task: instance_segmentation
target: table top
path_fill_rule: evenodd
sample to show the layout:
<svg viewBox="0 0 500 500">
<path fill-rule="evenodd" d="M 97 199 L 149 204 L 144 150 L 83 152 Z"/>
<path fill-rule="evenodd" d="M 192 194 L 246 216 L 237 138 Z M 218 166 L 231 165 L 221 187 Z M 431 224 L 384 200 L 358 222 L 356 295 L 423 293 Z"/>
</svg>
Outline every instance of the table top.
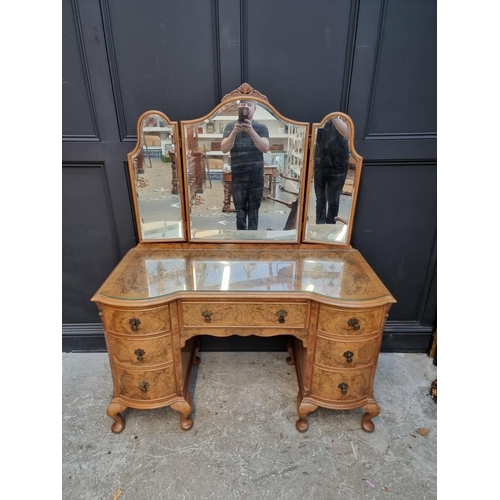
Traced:
<svg viewBox="0 0 500 500">
<path fill-rule="evenodd" d="M 175 299 L 180 297 L 199 298 L 213 297 L 234 298 L 254 296 L 260 299 L 311 298 L 327 303 L 346 304 L 362 301 L 377 305 L 397 302 L 392 296 L 359 252 L 351 248 L 336 250 L 311 250 L 311 247 L 295 249 L 288 246 L 269 248 L 265 247 L 235 248 L 231 245 L 209 248 L 193 245 L 186 247 L 181 245 L 158 244 L 154 245 L 139 245 L 129 251 L 95 294 L 92 301 L 118 305 L 124 301 L 140 301 L 142 305 L 159 303 L 167 299 Z"/>
</svg>

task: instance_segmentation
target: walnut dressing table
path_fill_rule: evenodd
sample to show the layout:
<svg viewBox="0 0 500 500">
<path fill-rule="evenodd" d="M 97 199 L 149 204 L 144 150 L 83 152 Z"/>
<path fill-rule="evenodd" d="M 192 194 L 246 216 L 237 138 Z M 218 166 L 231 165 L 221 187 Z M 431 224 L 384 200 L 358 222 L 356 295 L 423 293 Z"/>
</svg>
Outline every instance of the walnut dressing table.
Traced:
<svg viewBox="0 0 500 500">
<path fill-rule="evenodd" d="M 212 113 L 196 121 L 181 122 L 181 131 L 160 111 L 147 112 L 138 120 L 138 142 L 129 159 L 135 213 L 139 232 L 139 244 L 129 251 L 92 298 L 98 308 L 103 325 L 113 379 L 113 397 L 106 412 L 113 420 L 112 431 L 119 434 L 124 428 L 123 411 L 128 408 L 147 409 L 169 406 L 181 414 L 180 427 L 188 431 L 193 425 L 189 381 L 192 365 L 198 365 L 199 335 L 228 336 L 268 336 L 286 335 L 289 354 L 286 362 L 296 367 L 298 386 L 296 427 L 302 433 L 308 429 L 307 415 L 319 406 L 339 410 L 361 408 L 364 412 L 360 425 L 367 433 L 374 430 L 373 419 L 380 411 L 373 394 L 374 377 L 386 318 L 395 300 L 359 252 L 349 245 L 362 162 L 353 145 L 354 127 L 349 117 L 341 113 L 330 113 L 321 124 L 312 125 L 311 151 L 308 157 L 309 125 L 286 119 L 272 107 L 266 97 L 245 84 L 226 97 Z M 209 121 L 230 120 L 242 98 L 254 100 L 263 117 L 267 112 L 270 141 L 284 141 L 284 153 L 274 164 L 284 179 L 291 178 L 293 188 L 287 188 L 286 181 L 277 188 L 276 196 L 282 195 L 280 210 L 263 211 L 262 206 L 276 202 L 268 198 L 262 201 L 260 220 L 268 213 L 280 213 L 284 220 L 265 219 L 266 230 L 238 231 L 231 226 L 220 229 L 219 222 L 234 218 L 234 213 L 226 214 L 219 207 L 212 220 L 192 199 L 190 164 Z M 336 224 L 324 225 L 314 223 L 316 206 L 313 172 L 315 137 L 328 120 L 338 120 L 350 147 L 351 193 L 343 196 Z M 163 147 L 159 157 L 143 161 L 151 153 L 151 146 L 146 147 L 146 134 L 157 134 Z M 296 227 L 282 230 L 289 215 L 281 208 L 296 201 L 298 206 Z M 176 194 L 171 189 L 162 200 L 153 184 L 159 176 L 164 187 L 175 177 Z M 203 190 L 220 189 L 214 198 L 223 199 L 222 175 L 219 183 L 201 184 Z M 163 160 L 173 154 L 176 160 L 172 166 Z M 200 186 L 199 168 L 197 164 L 196 184 Z"/>
</svg>

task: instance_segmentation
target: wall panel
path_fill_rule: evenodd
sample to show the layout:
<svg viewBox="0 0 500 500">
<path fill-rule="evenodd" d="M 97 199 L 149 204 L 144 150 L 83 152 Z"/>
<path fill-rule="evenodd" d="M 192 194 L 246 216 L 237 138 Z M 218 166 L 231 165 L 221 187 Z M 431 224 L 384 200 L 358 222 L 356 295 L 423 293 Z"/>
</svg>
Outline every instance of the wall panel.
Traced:
<svg viewBox="0 0 500 500">
<path fill-rule="evenodd" d="M 62 128 L 63 140 L 99 140 L 96 113 L 92 93 L 91 85 L 81 31 L 81 21 L 77 5 L 71 2 L 63 2 L 62 15 L 62 59 L 63 63 L 62 78 Z"/>
<path fill-rule="evenodd" d="M 342 110 L 343 93 L 348 90 L 344 87 L 345 74 L 350 72 L 351 39 L 350 32 L 352 28 L 350 3 L 340 0 L 316 0 L 309 2 L 296 2 L 292 4 L 285 0 L 270 2 L 263 0 L 253 0 L 245 3 L 247 13 L 244 27 L 243 52 L 244 74 L 251 85 L 265 93 L 285 116 L 301 121 L 320 121 L 327 112 Z"/>
<path fill-rule="evenodd" d="M 370 160 L 413 159 L 436 159 L 436 129 L 437 117 L 436 96 L 437 90 L 436 5 L 434 1 L 411 0 L 403 2 L 396 0 L 365 0 L 360 3 L 359 18 L 348 110 L 357 127 L 357 148 L 362 156 Z"/>
<path fill-rule="evenodd" d="M 95 304 L 90 303 L 90 299 L 102 282 L 102 278 L 108 274 L 114 267 L 120 254 L 116 242 L 116 228 L 103 164 L 88 164 L 86 165 L 63 165 L 62 176 L 62 210 L 63 214 L 62 227 L 62 269 L 63 323 L 91 323 L 97 321 Z"/>
<path fill-rule="evenodd" d="M 437 227 L 436 165 L 424 163 L 403 163 L 387 165 L 372 164 L 368 163 L 363 169 L 353 234 L 353 246 L 360 250 L 388 288 L 398 301 L 391 309 L 390 318 L 400 321 L 414 321 L 419 317 L 421 301 L 426 297 L 428 286 L 428 274 L 433 272 L 432 260 L 436 258 L 434 251 Z"/>
<path fill-rule="evenodd" d="M 173 120 L 196 118 L 203 107 L 209 110 L 218 100 L 217 20 L 212 0 L 185 0 L 181 2 L 150 1 L 143 4 L 139 14 L 137 0 L 103 0 L 106 36 L 116 108 L 122 137 L 135 138 L 137 118 L 147 109 L 162 109 Z"/>
</svg>

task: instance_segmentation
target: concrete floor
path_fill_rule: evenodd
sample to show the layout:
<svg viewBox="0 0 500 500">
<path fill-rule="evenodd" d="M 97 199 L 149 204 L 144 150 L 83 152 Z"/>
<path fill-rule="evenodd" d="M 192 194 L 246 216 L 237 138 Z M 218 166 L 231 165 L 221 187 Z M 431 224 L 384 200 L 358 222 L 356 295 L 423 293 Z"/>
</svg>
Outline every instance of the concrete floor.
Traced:
<svg viewBox="0 0 500 500">
<path fill-rule="evenodd" d="M 372 420 L 376 426 L 374 433 L 365 433 L 360 426 L 362 412 L 357 410 L 342 412 L 320 408 L 309 415 L 309 430 L 303 434 L 296 431 L 296 398 L 298 387 L 294 367 L 286 365 L 286 352 L 200 352 L 201 364 L 193 369 L 191 384 L 194 426 L 188 433 L 179 429 L 179 414 L 170 408 L 151 410 L 127 410 L 124 414 L 126 426 L 121 434 L 113 434 L 110 429 L 112 421 L 105 413 L 112 394 L 112 385 L 107 353 L 62 353 L 62 498 L 69 500 L 112 500 L 117 491 L 121 490 L 120 500 L 192 499 L 325 500 L 389 499 L 428 500 L 437 498 L 437 406 L 429 395 L 431 383 L 437 376 L 437 369 L 426 354 L 381 353 L 375 383 L 375 397 L 381 409 L 380 415 Z"/>
</svg>

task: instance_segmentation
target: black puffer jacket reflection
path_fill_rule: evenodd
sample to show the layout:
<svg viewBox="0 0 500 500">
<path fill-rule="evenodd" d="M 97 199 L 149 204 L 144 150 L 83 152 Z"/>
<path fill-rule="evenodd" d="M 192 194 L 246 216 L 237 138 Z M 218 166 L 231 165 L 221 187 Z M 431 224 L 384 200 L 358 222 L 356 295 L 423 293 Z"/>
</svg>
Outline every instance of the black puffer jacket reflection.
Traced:
<svg viewBox="0 0 500 500">
<path fill-rule="evenodd" d="M 342 173 L 347 172 L 349 161 L 349 150 L 348 139 L 343 137 L 338 131 L 334 125 L 332 120 L 329 120 L 322 129 L 318 129 L 315 153 L 315 159 L 314 164 L 315 168 L 326 168 L 331 169 L 336 173 Z"/>
</svg>

